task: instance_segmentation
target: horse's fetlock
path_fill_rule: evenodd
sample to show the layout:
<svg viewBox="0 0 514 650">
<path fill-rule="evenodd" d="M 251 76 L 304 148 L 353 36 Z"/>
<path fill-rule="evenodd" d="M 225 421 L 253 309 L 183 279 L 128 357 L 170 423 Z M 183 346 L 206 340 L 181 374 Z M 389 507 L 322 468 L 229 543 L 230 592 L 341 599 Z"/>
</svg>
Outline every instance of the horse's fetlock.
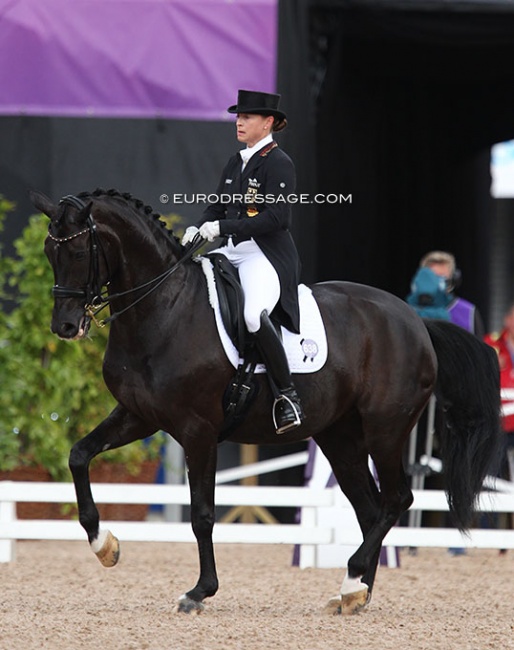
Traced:
<svg viewBox="0 0 514 650">
<path fill-rule="evenodd" d="M 205 591 L 205 596 L 208 597 L 214 596 L 217 592 L 219 587 L 218 580 L 213 580 L 210 584 L 206 586 Z"/>
<path fill-rule="evenodd" d="M 91 543 L 98 536 L 99 524 L 99 514 L 95 507 L 93 511 L 83 512 L 79 513 L 79 523 L 87 533 L 88 537 L 88 541 Z"/>
<path fill-rule="evenodd" d="M 368 568 L 368 563 L 364 562 L 366 561 L 352 558 L 350 562 L 349 560 L 347 571 L 347 578 L 351 580 L 359 580 L 366 572 Z"/>
<path fill-rule="evenodd" d="M 213 597 L 217 592 L 219 587 L 219 583 L 217 577 L 201 579 L 199 583 L 191 590 L 185 594 L 185 597 L 189 599 L 194 601 L 201 602 L 207 597 Z"/>
</svg>

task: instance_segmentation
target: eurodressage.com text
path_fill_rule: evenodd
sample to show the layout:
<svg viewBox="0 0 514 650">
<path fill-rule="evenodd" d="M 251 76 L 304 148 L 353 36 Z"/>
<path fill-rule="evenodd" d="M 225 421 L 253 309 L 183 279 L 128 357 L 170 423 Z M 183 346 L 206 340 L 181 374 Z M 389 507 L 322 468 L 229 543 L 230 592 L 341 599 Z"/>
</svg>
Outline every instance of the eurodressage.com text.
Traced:
<svg viewBox="0 0 514 650">
<path fill-rule="evenodd" d="M 163 194 L 160 197 L 160 202 L 165 203 L 171 202 L 175 204 L 227 204 L 240 202 L 246 204 L 276 204 L 280 203 L 301 204 L 323 204 L 352 203 L 352 194 L 317 194 L 313 195 L 307 194 L 255 194 L 251 193 L 245 194 L 203 194 L 174 194 L 170 196 Z"/>
</svg>

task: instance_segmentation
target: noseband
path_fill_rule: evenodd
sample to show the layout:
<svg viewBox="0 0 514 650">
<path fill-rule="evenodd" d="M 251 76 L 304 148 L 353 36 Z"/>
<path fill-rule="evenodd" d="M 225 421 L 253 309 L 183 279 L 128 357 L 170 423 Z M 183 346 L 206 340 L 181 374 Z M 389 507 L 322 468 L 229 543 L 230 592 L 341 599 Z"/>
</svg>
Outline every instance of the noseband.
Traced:
<svg viewBox="0 0 514 650">
<path fill-rule="evenodd" d="M 52 289 L 53 298 L 84 298 L 85 302 L 84 306 L 86 314 L 94 321 L 97 326 L 103 327 L 137 304 L 155 290 L 204 244 L 204 239 L 197 234 L 184 254 L 174 265 L 158 276 L 143 284 L 119 293 L 108 295 L 102 292 L 99 273 L 99 251 L 103 251 L 105 263 L 108 263 L 99 241 L 96 224 L 91 213 L 87 217 L 85 228 L 66 237 L 59 238 L 52 234 L 49 226 L 48 235 L 51 240 L 59 244 L 68 242 L 84 234 L 89 233 L 90 237 L 89 241 L 90 261 L 87 285 L 80 289 L 55 285 Z M 98 320 L 95 316 L 113 301 L 118 298 L 128 295 L 142 289 L 148 290 L 127 306 L 104 320 Z M 85 207 L 85 203 L 79 198 L 73 195 L 67 195 L 60 200 L 58 204 L 68 204 L 82 211 Z"/>
</svg>

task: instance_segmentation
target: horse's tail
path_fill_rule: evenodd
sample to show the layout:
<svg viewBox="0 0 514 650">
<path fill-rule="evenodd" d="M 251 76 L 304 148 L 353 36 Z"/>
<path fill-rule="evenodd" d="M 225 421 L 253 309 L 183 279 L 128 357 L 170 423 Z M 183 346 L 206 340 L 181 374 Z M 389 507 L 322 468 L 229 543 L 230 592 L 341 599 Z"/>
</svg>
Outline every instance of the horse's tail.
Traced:
<svg viewBox="0 0 514 650">
<path fill-rule="evenodd" d="M 426 325 L 438 359 L 438 374 L 436 388 L 436 397 L 445 414 L 440 438 L 445 486 L 450 510 L 459 529 L 464 532 L 470 525 L 478 496 L 487 473 L 495 474 L 499 463 L 502 437 L 500 413 L 500 375 L 496 352 L 489 346 L 462 328 L 444 321 L 426 320 Z"/>
</svg>

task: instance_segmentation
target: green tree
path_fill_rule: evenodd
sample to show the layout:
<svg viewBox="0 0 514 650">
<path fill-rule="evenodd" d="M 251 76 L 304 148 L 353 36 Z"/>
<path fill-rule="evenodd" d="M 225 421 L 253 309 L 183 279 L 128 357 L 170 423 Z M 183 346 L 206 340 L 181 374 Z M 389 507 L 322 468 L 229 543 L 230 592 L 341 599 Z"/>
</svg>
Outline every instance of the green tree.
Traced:
<svg viewBox="0 0 514 650">
<path fill-rule="evenodd" d="M 53 274 L 43 250 L 49 220 L 44 215 L 33 215 L 20 237 L 14 243 L 16 255 L 12 257 L 0 256 L 0 295 L 5 304 L 14 305 L 12 309 L 0 311 L 0 470 L 9 470 L 21 465 L 44 466 L 56 480 L 69 480 L 68 457 L 71 446 L 104 419 L 116 404 L 105 385 L 102 376 L 102 362 L 109 329 L 91 329 L 88 338 L 80 341 L 66 341 L 58 339 L 50 330 L 51 313 L 53 304 L 50 289 L 53 284 Z M 102 454 L 103 459 L 110 462 L 122 462 L 136 474 L 141 462 L 158 455 L 162 440 L 160 434 L 152 437 L 149 445 L 139 442 Z M 14 206 L 0 196 L 0 231 L 6 215 Z"/>
</svg>

